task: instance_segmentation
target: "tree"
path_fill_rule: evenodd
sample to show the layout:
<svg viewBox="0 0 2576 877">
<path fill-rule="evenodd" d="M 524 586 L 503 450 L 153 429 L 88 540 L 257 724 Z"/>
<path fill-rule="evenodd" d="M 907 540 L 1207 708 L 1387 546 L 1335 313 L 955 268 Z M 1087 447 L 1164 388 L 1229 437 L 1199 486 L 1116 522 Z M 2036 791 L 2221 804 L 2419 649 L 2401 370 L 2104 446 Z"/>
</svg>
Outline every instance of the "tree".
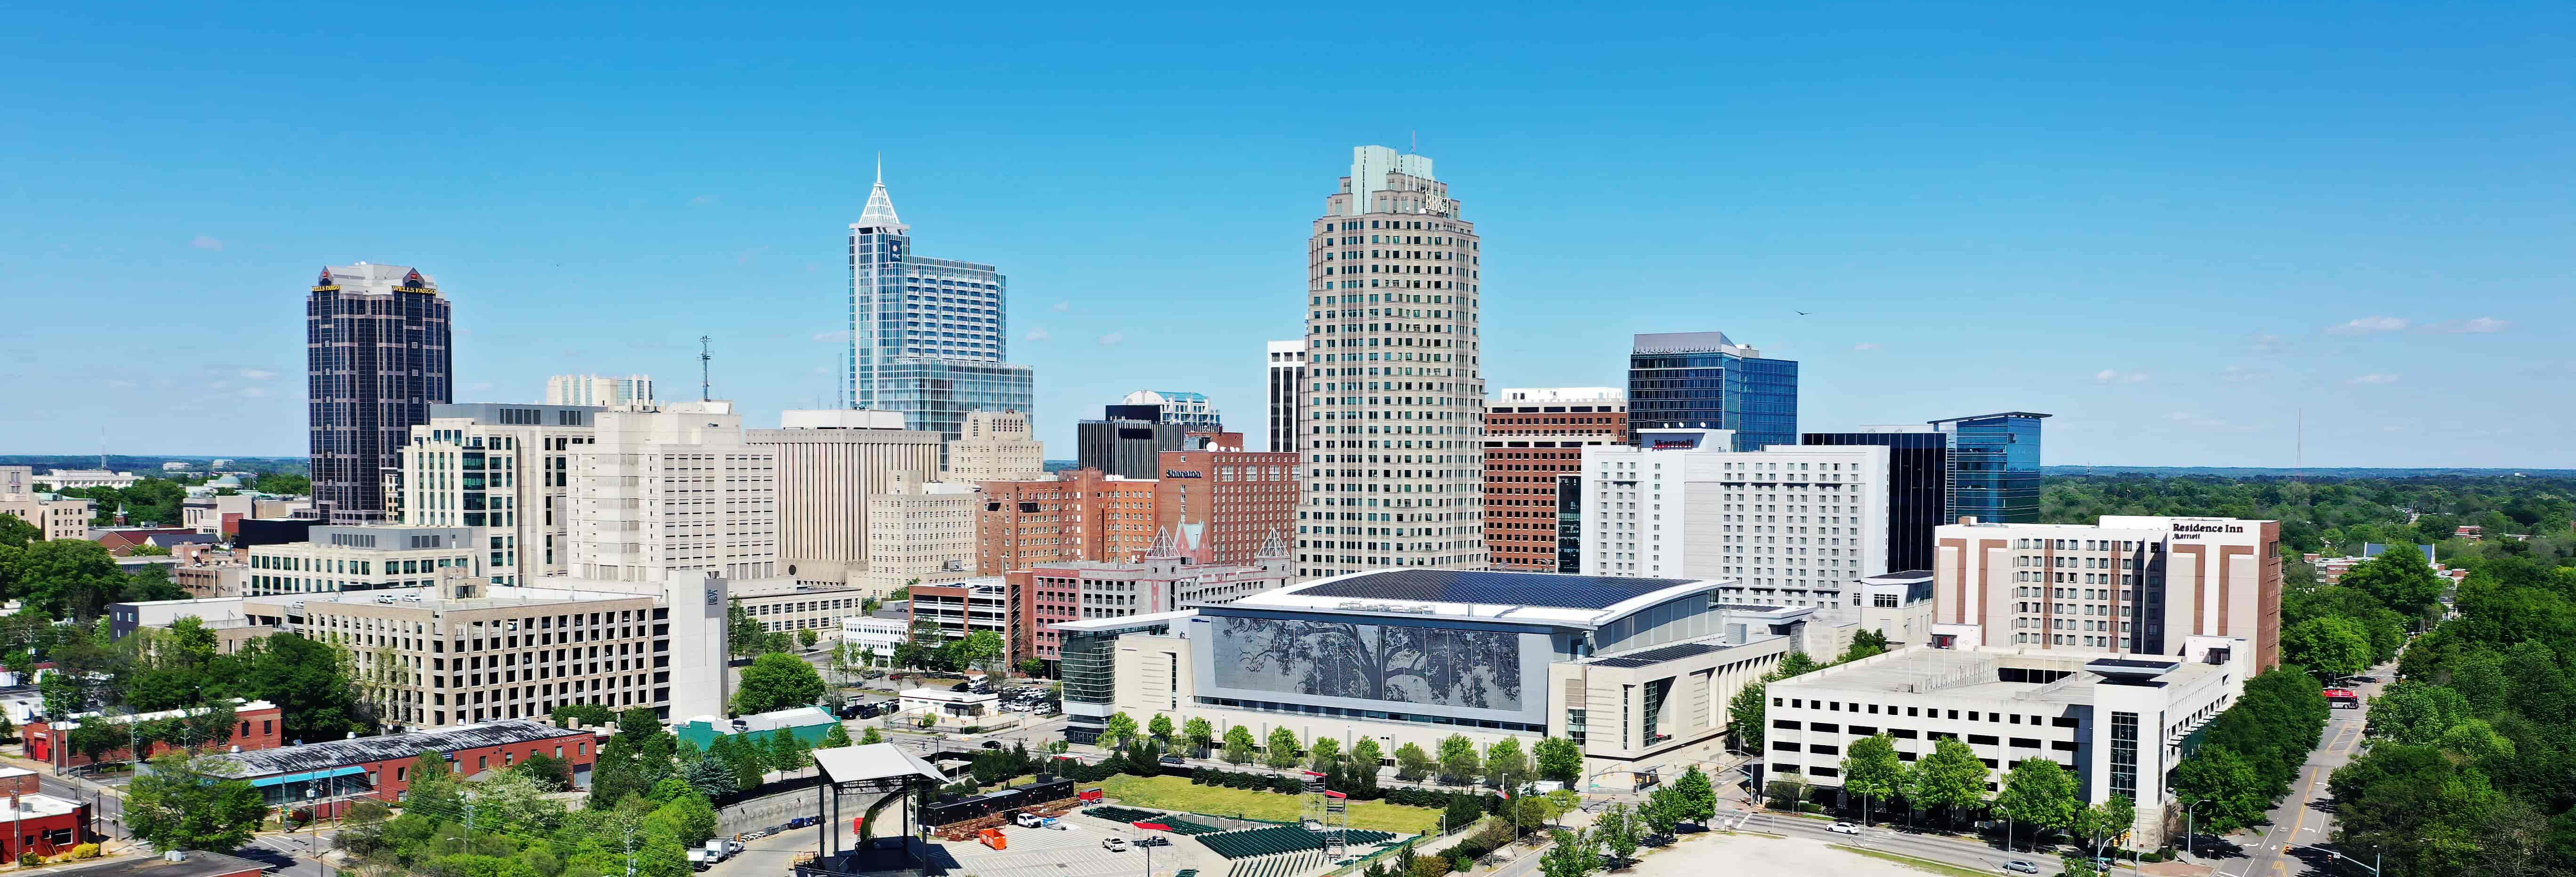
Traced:
<svg viewBox="0 0 2576 877">
<path fill-rule="evenodd" d="M 1581 747 L 1568 738 L 1541 737 L 1533 747 L 1534 767 L 1540 777 L 1570 786 L 1579 778 L 1582 767 L 1582 756 Z"/>
<path fill-rule="evenodd" d="M 1528 759 L 1516 737 L 1507 737 L 1488 748 L 1485 757 L 1485 773 L 1488 783 L 1499 789 L 1509 789 L 1515 782 L 1525 785 L 1531 780 Z"/>
<path fill-rule="evenodd" d="M 1022 675 L 1034 678 L 1044 677 L 1046 670 L 1046 665 L 1043 659 L 1035 657 L 1030 657 L 1022 659 L 1017 668 Z"/>
<path fill-rule="evenodd" d="M 1191 718 L 1184 723 L 1181 733 L 1196 754 L 1203 756 L 1214 746 L 1214 732 L 1211 723 L 1203 718 Z"/>
<path fill-rule="evenodd" d="M 2282 658 L 2287 663 L 2303 666 L 2322 680 L 2333 680 L 2360 673 L 2371 665 L 2374 650 L 2370 635 L 2359 622 L 2339 615 L 2308 619 L 2282 632 L 2281 640 Z"/>
<path fill-rule="evenodd" d="M 666 821 L 667 829 L 684 848 L 698 846 L 714 836 L 719 823 L 718 814 L 708 799 L 692 789 L 672 798 L 655 811 L 654 816 Z"/>
<path fill-rule="evenodd" d="M 765 765 L 777 771 L 791 773 L 812 764 L 807 748 L 790 728 L 778 728 L 771 733 L 763 746 L 762 760 Z"/>
<path fill-rule="evenodd" d="M 816 748 L 830 749 L 841 748 L 851 746 L 853 742 L 843 723 L 835 721 Z"/>
<path fill-rule="evenodd" d="M 1847 663 L 1884 653 L 1889 650 L 1889 641 L 1882 632 L 1872 629 L 1863 629 L 1856 633 L 1852 642 L 1835 662 Z"/>
<path fill-rule="evenodd" d="M 1773 679 L 1782 679 L 1791 678 L 1822 669 L 1823 665 L 1816 662 L 1803 651 L 1793 650 L 1784 655 L 1772 675 Z"/>
<path fill-rule="evenodd" d="M 1594 830 L 1615 863 L 1623 865 L 1633 859 L 1641 840 L 1641 825 L 1629 805 L 1620 802 L 1607 808 L 1595 823 Z"/>
<path fill-rule="evenodd" d="M 2423 554 L 2410 545 L 2393 545 L 2376 557 L 2345 572 L 2338 581 L 2341 586 L 2357 589 L 2375 598 L 2384 605 L 2403 614 L 2416 615 L 2436 605 L 2446 588 L 2447 581 L 2432 571 Z"/>
<path fill-rule="evenodd" d="M 1373 786 L 1375 780 L 1376 772 L 1383 764 L 1385 758 L 1380 745 L 1374 738 L 1363 736 L 1354 743 L 1349 754 L 1350 760 L 1354 767 L 1365 772 L 1366 781 Z"/>
<path fill-rule="evenodd" d="M 884 739 L 882 734 L 876 726 L 869 726 L 864 728 L 857 743 L 864 745 L 883 743 Z"/>
<path fill-rule="evenodd" d="M 1588 832 L 1558 830 L 1553 835 L 1554 844 L 1543 855 L 1538 866 L 1544 877 L 1584 877 L 1599 868 L 1600 852 Z"/>
<path fill-rule="evenodd" d="M 733 603 L 728 606 L 727 639 L 729 653 L 735 657 L 750 657 L 785 649 L 785 636 L 767 630 L 766 625 L 739 603 Z"/>
<path fill-rule="evenodd" d="M 1729 699 L 1727 726 L 1738 750 L 1760 752 L 1764 746 L 1765 738 L 1767 703 L 1767 682 L 1753 682 L 1741 689 Z"/>
<path fill-rule="evenodd" d="M 0 515 L 0 548 L 22 548 L 31 542 L 43 541 L 45 537 L 43 530 L 21 518 L 11 515 Z"/>
<path fill-rule="evenodd" d="M 551 710 L 550 716 L 560 728 L 572 728 L 576 722 L 585 727 L 595 728 L 611 724 L 615 719 L 615 713 L 603 705 L 580 702 L 559 704 Z"/>
<path fill-rule="evenodd" d="M 2072 825 L 2080 805 L 2074 776 L 2056 761 L 2045 758 L 2027 758 L 2015 764 L 2007 773 L 2001 790 L 1994 802 L 1995 810 L 2017 823 L 2039 829 L 2062 830 Z M 2006 847 L 2010 849 L 2011 839 L 2008 834 Z"/>
<path fill-rule="evenodd" d="M 1257 743 L 1250 730 L 1240 725 L 1234 725 L 1225 733 L 1223 757 L 1227 762 L 1238 765 L 1249 763 L 1254 759 L 1257 747 Z"/>
<path fill-rule="evenodd" d="M 810 628 L 798 629 L 795 635 L 797 643 L 801 648 L 810 649 L 817 645 L 819 641 L 819 632 Z"/>
<path fill-rule="evenodd" d="M 2224 745 L 2204 745 L 2177 764 L 2174 794 L 2180 806 L 2190 809 L 2192 831 L 2222 835 L 2269 822 L 2267 813 L 2272 801 L 2261 778 L 2246 760 Z"/>
<path fill-rule="evenodd" d="M 1174 732 L 1174 723 L 1168 715 L 1158 713 L 1147 723 L 1147 732 L 1157 742 L 1166 744 L 1170 743 Z"/>
<path fill-rule="evenodd" d="M 1099 739 L 1103 745 L 1112 748 L 1118 748 L 1133 740 L 1138 735 L 1138 727 L 1136 722 L 1124 712 L 1114 712 L 1107 720 Z"/>
<path fill-rule="evenodd" d="M 1311 758 L 1313 769 L 1320 772 L 1327 772 L 1338 768 L 1341 762 L 1340 741 L 1331 737 L 1319 737 L 1312 742 L 1309 754 Z"/>
<path fill-rule="evenodd" d="M 1676 815 L 1680 820 L 1704 825 L 1715 815 L 1717 797 L 1712 779 L 1695 763 L 1689 766 L 1673 786 L 1683 807 Z"/>
<path fill-rule="evenodd" d="M 546 792 L 559 792 L 571 789 L 571 774 L 568 763 L 563 759 L 542 753 L 534 753 L 510 769 L 514 772 L 526 775 Z"/>
<path fill-rule="evenodd" d="M 235 654 L 238 686 L 280 706 L 282 739 L 315 742 L 346 738 L 350 733 L 373 734 L 376 722 L 358 700 L 351 674 L 345 671 L 343 653 L 328 644 L 289 633 L 278 633 L 254 641 Z"/>
<path fill-rule="evenodd" d="M 2413 746 L 2432 745 L 2452 727 L 2468 717 L 2467 701 L 2458 692 L 2446 686 L 2409 679 L 2392 684 L 2379 696 L 2372 699 L 2368 712 L 2367 733 L 2401 744 Z"/>
<path fill-rule="evenodd" d="M 813 666 L 793 654 L 773 652 L 759 656 L 742 671 L 740 685 L 734 698 L 733 709 L 736 715 L 749 715 L 813 704 L 821 698 L 826 686 Z"/>
<path fill-rule="evenodd" d="M 2095 855 L 2099 856 L 2105 846 L 2117 842 L 2132 830 L 2136 817 L 2133 801 L 2126 796 L 2114 795 L 2104 802 L 2082 810 L 2074 820 L 2077 832 L 2088 839 Z"/>
<path fill-rule="evenodd" d="M 162 852 L 187 849 L 229 852 L 248 843 L 268 810 L 260 792 L 247 781 L 221 779 L 217 772 L 221 765 L 172 753 L 153 759 L 153 771 L 135 776 L 126 789 L 124 811 L 132 834 Z"/>
<path fill-rule="evenodd" d="M 1003 657 L 1006 646 L 999 633 L 989 630 L 977 630 L 969 633 L 963 638 L 953 641 L 946 647 L 950 666 L 961 671 L 979 668 L 991 668 Z"/>
<path fill-rule="evenodd" d="M 738 789 L 732 767 L 722 759 L 710 756 L 685 765 L 678 777 L 701 794 L 711 799 L 732 793 Z"/>
<path fill-rule="evenodd" d="M 1439 766 L 1444 781 L 1452 783 L 1464 782 L 1479 775 L 1481 771 L 1481 760 L 1474 742 L 1462 734 L 1452 734 L 1439 743 Z"/>
<path fill-rule="evenodd" d="M 1273 729 L 1267 736 L 1264 756 L 1266 765 L 1275 769 L 1295 768 L 1303 758 L 1304 753 L 1296 734 L 1283 726 Z"/>
<path fill-rule="evenodd" d="M 51 618 L 85 620 L 97 617 L 127 582 L 109 551 L 98 543 L 85 540 L 49 540 L 30 543 L 12 553 L 8 571 L 0 574 L 9 584 L 9 597 L 22 598 Z"/>
<path fill-rule="evenodd" d="M 270 473 L 258 476 L 252 484 L 253 490 L 260 493 L 301 496 L 310 494 L 311 489 L 309 476 L 286 473 Z"/>
<path fill-rule="evenodd" d="M 1919 760 L 1910 777 L 1906 797 L 1916 804 L 1943 810 L 1946 818 L 1955 817 L 1957 811 L 1976 806 L 1983 802 L 1990 771 L 1967 744 L 1954 737 L 1944 737 L 1937 740 L 1933 752 Z"/>
<path fill-rule="evenodd" d="M 1852 793 L 1863 796 L 1863 818 L 1866 825 L 1869 811 L 1876 803 L 1902 793 L 1904 767 L 1888 735 L 1880 734 L 1852 742 L 1847 748 L 1841 766 L 1845 788 Z"/>
</svg>

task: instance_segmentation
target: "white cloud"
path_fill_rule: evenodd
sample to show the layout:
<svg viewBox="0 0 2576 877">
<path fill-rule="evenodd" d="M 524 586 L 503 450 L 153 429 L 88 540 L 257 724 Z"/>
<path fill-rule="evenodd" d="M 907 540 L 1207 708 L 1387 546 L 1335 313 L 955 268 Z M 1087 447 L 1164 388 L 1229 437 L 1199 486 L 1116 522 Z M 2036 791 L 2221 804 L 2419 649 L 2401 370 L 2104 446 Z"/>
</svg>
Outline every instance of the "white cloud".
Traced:
<svg viewBox="0 0 2576 877">
<path fill-rule="evenodd" d="M 2356 319 L 2324 329 L 2327 334 L 2338 335 L 2358 335 L 2403 330 L 2411 324 L 2407 319 L 2387 316 L 2373 316 Z"/>
<path fill-rule="evenodd" d="M 1066 312 L 1070 310 L 1072 306 L 1071 301 L 1060 301 L 1051 308 L 1057 312 Z"/>
<path fill-rule="evenodd" d="M 240 390 L 239 394 L 244 397 L 255 398 L 266 397 L 272 395 L 272 391 L 266 388 L 258 387 L 245 387 Z"/>
<path fill-rule="evenodd" d="M 2402 427 L 2395 424 L 2382 425 L 2382 431 L 2392 433 L 2402 431 Z"/>
<path fill-rule="evenodd" d="M 135 381 L 120 379 L 111 379 L 106 383 L 110 388 L 126 389 L 134 388 L 139 386 Z"/>
<path fill-rule="evenodd" d="M 1040 326 L 1029 330 L 1024 336 L 1024 341 L 1031 342 L 1043 342 L 1051 340 L 1051 333 Z"/>
<path fill-rule="evenodd" d="M 2394 383 L 2399 380 L 2399 375 L 2390 373 L 2368 373 L 2351 379 L 2346 383 L 2365 385 L 2381 385 Z"/>
<path fill-rule="evenodd" d="M 1869 343 L 1865 342 L 1863 343 L 1855 344 L 1852 349 L 1856 351 L 1872 351 L 1880 349 L 1880 345 L 1876 343 Z"/>
<path fill-rule="evenodd" d="M 1113 332 L 1100 336 L 1097 340 L 1099 345 L 1106 346 L 1113 346 L 1122 343 L 1124 339 L 1123 333 Z"/>
<path fill-rule="evenodd" d="M 811 369 L 811 373 L 818 376 L 826 376 L 831 374 L 831 370 L 823 366 L 816 366 Z"/>
<path fill-rule="evenodd" d="M 2502 332 L 2511 326 L 2511 322 L 2489 317 L 2481 317 L 2472 319 L 2438 322 L 2421 327 L 2426 331 L 2453 334 L 2481 334 Z"/>
<path fill-rule="evenodd" d="M 693 197 L 688 203 L 693 206 L 707 206 L 715 204 L 720 201 L 720 197 L 712 194 L 706 194 Z"/>
<path fill-rule="evenodd" d="M 2253 380 L 2261 376 L 2262 372 L 2239 365 L 2231 364 L 2223 368 L 2221 375 L 2222 379 L 2231 382 L 2244 382 Z"/>
<path fill-rule="evenodd" d="M 484 392 L 492 390 L 494 385 L 489 382 L 477 382 L 464 388 L 470 392 Z"/>
<path fill-rule="evenodd" d="M 2179 411 L 2169 413 L 2164 417 L 2168 421 L 2198 428 L 2220 428 L 2231 426 L 2227 421 L 2200 413 Z"/>
<path fill-rule="evenodd" d="M 242 370 L 240 374 L 244 379 L 263 381 L 273 379 L 277 373 L 260 369 L 252 368 Z"/>
<path fill-rule="evenodd" d="M 197 249 L 213 251 L 220 251 L 224 249 L 224 242 L 216 238 L 205 235 L 197 235 L 189 242 L 189 246 Z"/>
<path fill-rule="evenodd" d="M 2259 334 L 2253 337 L 2251 348 L 2252 352 L 2260 354 L 2276 352 L 2281 348 L 2283 339 L 2279 336 L 2271 334 Z"/>
<path fill-rule="evenodd" d="M 851 338 L 848 330 L 837 331 L 816 332 L 812 334 L 812 340 L 819 343 L 845 343 Z"/>
<path fill-rule="evenodd" d="M 2122 372 L 2110 369 L 2105 369 L 2096 373 L 2094 377 L 2097 382 L 2104 383 L 2139 383 L 2148 380 L 2150 376 L 2146 373 L 2128 372 Z"/>
</svg>

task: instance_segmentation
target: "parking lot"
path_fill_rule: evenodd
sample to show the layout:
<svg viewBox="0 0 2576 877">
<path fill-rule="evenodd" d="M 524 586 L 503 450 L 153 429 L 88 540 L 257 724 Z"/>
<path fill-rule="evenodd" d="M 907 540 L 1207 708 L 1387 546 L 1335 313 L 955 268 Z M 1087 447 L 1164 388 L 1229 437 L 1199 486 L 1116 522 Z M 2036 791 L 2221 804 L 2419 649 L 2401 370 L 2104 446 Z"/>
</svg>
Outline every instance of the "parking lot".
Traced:
<svg viewBox="0 0 2576 877">
<path fill-rule="evenodd" d="M 1222 877 L 1228 862 L 1193 841 L 1073 813 L 1061 818 L 1066 830 L 1012 827 L 1004 829 L 1008 848 L 998 852 L 975 842 L 941 842 L 959 864 L 958 873 L 991 877 L 1165 877 L 1183 869 L 1197 869 L 1201 874 Z M 1132 846 L 1134 840 L 1148 834 L 1172 840 L 1172 845 L 1152 847 L 1150 872 L 1146 851 Z M 1103 838 L 1120 837 L 1132 841 L 1126 852 L 1112 852 L 1102 847 Z"/>
</svg>

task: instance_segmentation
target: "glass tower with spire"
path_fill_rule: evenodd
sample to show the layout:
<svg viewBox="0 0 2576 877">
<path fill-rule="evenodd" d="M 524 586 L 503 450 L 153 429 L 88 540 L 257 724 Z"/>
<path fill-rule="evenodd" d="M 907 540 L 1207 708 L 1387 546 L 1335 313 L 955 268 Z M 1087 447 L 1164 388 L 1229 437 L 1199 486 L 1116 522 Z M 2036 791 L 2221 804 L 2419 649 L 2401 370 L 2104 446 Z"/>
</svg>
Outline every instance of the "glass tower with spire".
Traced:
<svg viewBox="0 0 2576 877">
<path fill-rule="evenodd" d="M 900 222 L 885 186 L 880 161 L 876 181 L 859 221 L 849 225 L 850 292 L 849 299 L 850 338 L 843 403 L 849 407 L 903 412 L 907 429 L 938 432 L 951 441 L 960 437 L 967 413 L 978 411 L 1030 412 L 1033 396 L 1031 369 L 1007 363 L 1007 282 L 992 264 L 919 257 L 912 252 L 908 226 Z"/>
</svg>

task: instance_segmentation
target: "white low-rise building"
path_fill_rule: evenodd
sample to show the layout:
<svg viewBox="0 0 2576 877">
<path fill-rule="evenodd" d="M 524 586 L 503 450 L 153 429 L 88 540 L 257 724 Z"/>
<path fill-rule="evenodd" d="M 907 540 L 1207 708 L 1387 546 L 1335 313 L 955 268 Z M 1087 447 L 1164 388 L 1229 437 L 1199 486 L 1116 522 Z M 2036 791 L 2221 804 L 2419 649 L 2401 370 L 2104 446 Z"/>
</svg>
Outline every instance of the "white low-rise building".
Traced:
<svg viewBox="0 0 2576 877">
<path fill-rule="evenodd" d="M 1960 738 L 1992 772 L 1985 791 L 1991 797 L 2013 765 L 2032 757 L 2056 761 L 2076 775 L 2080 799 L 2089 805 L 2125 795 L 2136 805 L 2136 848 L 2151 849 L 2165 842 L 2166 776 L 2193 746 L 2192 735 L 2235 701 L 2253 670 L 2250 644 L 2236 638 L 2193 637 L 2184 658 L 2032 647 L 1965 651 L 1909 647 L 1770 684 L 1763 758 L 1764 781 L 1793 780 L 1820 786 L 1841 786 L 1844 755 L 1853 742 L 1883 733 L 1892 739 L 1900 759 L 1909 765 L 1932 752 L 1939 738 Z"/>
<path fill-rule="evenodd" d="M 841 638 L 843 642 L 865 648 L 869 654 L 882 658 L 892 658 L 895 648 L 908 637 L 908 625 L 903 619 L 871 616 L 853 616 L 840 619 Z"/>
</svg>

